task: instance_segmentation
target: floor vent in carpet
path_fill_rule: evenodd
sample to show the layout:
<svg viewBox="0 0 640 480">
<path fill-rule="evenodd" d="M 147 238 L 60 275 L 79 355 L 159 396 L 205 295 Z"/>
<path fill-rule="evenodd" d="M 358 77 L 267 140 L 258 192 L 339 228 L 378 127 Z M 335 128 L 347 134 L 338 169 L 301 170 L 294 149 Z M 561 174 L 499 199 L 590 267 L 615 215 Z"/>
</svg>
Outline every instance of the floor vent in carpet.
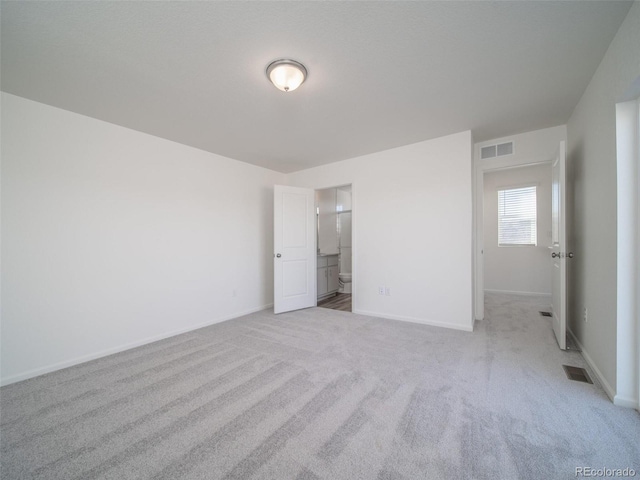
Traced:
<svg viewBox="0 0 640 480">
<path fill-rule="evenodd" d="M 584 368 L 563 365 L 563 368 L 567 377 L 571 380 L 592 384 L 593 383 L 588 374 Z"/>
<path fill-rule="evenodd" d="M 566 335 L 566 348 L 568 351 L 572 351 L 581 352 L 580 348 L 578 348 L 571 335 Z"/>
<path fill-rule="evenodd" d="M 551 317 L 553 315 L 549 312 L 543 311 L 541 311 L 539 312 L 541 316 L 547 317 Z"/>
</svg>

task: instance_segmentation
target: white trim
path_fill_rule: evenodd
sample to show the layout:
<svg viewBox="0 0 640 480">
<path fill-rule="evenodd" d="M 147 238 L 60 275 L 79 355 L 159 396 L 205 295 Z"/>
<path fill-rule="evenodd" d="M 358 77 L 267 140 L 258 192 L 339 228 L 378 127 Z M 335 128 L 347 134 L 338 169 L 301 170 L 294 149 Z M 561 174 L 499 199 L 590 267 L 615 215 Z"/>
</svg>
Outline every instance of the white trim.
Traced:
<svg viewBox="0 0 640 480">
<path fill-rule="evenodd" d="M 640 412 L 640 300 L 640 262 L 640 208 L 636 202 L 635 228 L 636 236 L 636 251 L 635 294 L 636 301 L 635 304 L 636 341 L 635 346 L 636 366 L 636 409 Z M 640 165 L 636 163 L 635 180 L 636 201 L 638 201 L 640 195 L 638 192 L 640 189 Z M 636 124 L 636 161 L 640 158 L 640 126 Z M 636 98 L 637 116 L 637 122 L 640 124 L 640 95 Z M 638 91 L 640 91 L 640 75 L 635 82 Z"/>
<path fill-rule="evenodd" d="M 3 386 L 73 366 L 145 345 L 212 325 L 244 316 L 253 313 L 273 308 L 273 304 L 269 304 L 240 312 L 231 315 L 219 318 L 190 327 L 146 338 L 141 340 L 87 355 L 56 363 L 4 378 L 0 380 L 0 386 Z"/>
<path fill-rule="evenodd" d="M 635 399 L 627 397 L 624 397 L 620 395 L 615 395 L 613 401 L 614 405 L 625 408 L 630 408 L 637 409 L 640 407 L 640 403 Z"/>
<path fill-rule="evenodd" d="M 640 307 L 638 303 L 639 280 L 638 265 L 640 259 L 638 223 L 639 212 L 638 203 L 638 160 L 640 149 L 638 134 L 640 118 L 639 103 L 637 99 L 616 104 L 616 154 L 617 188 L 617 290 L 616 390 L 619 394 L 615 396 L 622 404 L 627 405 L 631 402 L 637 406 L 640 395 L 640 327 L 638 318 Z"/>
<path fill-rule="evenodd" d="M 515 184 L 501 185 L 495 187 L 496 192 L 501 190 L 505 190 L 518 189 L 532 187 L 540 187 L 541 182 L 537 181 L 538 182 L 524 182 L 519 184 Z M 543 162 L 533 165 L 542 165 L 547 163 L 551 164 L 550 160 L 549 162 Z M 486 170 L 485 173 L 493 173 L 496 171 Z M 503 170 L 508 170 L 508 168 L 500 168 L 502 169 L 497 169 L 498 171 Z M 525 166 L 530 166 L 529 164 Z"/>
<path fill-rule="evenodd" d="M 473 168 L 473 198 L 472 202 L 473 208 L 472 220 L 473 230 L 472 236 L 473 242 L 472 250 L 473 256 L 473 271 L 474 277 L 472 282 L 473 286 L 474 311 L 473 314 L 474 320 L 483 320 L 485 315 L 484 310 L 484 206 L 484 172 L 479 160 L 478 161 L 479 152 L 474 145 Z"/>
<path fill-rule="evenodd" d="M 572 329 L 567 328 L 567 331 L 573 340 L 580 350 L 583 357 L 595 375 L 597 380 L 611 401 L 615 404 L 615 391 L 607 381 L 588 353 L 584 347 L 571 330 Z"/>
<path fill-rule="evenodd" d="M 391 315 L 383 313 L 359 310 L 353 310 L 353 313 L 387 319 L 407 322 L 439 327 L 463 331 L 469 332 L 473 332 L 473 325 L 468 326 L 458 325 L 418 318 L 398 315 Z"/>
<path fill-rule="evenodd" d="M 546 297 L 551 298 L 551 293 L 530 292 L 516 291 L 501 290 L 489 289 L 485 289 L 484 292 L 487 293 L 508 294 L 513 295 L 531 296 L 540 297 Z"/>
</svg>

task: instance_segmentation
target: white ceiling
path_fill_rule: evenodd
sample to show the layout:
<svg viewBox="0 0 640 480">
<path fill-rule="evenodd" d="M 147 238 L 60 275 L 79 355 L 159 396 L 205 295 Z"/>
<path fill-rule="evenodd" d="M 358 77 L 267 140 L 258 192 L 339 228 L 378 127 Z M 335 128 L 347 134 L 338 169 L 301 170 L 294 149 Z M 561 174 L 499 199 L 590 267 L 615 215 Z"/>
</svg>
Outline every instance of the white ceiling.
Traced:
<svg viewBox="0 0 640 480">
<path fill-rule="evenodd" d="M 43 2 L 1 2 L 1 86 L 4 91 L 281 172 L 290 172 L 470 129 L 476 142 L 566 123 L 630 7 L 632 2 L 598 1 L 362 2 Z M 295 92 L 281 93 L 266 80 L 265 67 L 272 61 L 283 56 L 303 62 L 310 73 L 306 82 Z"/>
</svg>

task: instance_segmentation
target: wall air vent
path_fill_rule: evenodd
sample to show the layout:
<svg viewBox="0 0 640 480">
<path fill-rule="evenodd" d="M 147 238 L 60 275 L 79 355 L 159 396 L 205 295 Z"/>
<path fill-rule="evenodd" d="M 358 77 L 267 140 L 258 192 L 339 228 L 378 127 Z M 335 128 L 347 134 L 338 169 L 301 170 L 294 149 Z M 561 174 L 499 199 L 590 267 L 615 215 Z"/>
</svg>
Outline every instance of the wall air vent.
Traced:
<svg viewBox="0 0 640 480">
<path fill-rule="evenodd" d="M 514 154 L 513 153 L 513 142 L 508 142 L 500 144 L 487 146 L 481 148 L 481 159 L 485 159 Z"/>
<path fill-rule="evenodd" d="M 498 144 L 497 147 L 497 156 L 509 155 L 513 154 L 513 142 L 506 142 L 508 143 Z"/>
<path fill-rule="evenodd" d="M 487 146 L 482 148 L 481 151 L 481 159 L 485 159 L 492 158 L 496 156 L 496 145 L 491 145 L 493 146 Z"/>
</svg>

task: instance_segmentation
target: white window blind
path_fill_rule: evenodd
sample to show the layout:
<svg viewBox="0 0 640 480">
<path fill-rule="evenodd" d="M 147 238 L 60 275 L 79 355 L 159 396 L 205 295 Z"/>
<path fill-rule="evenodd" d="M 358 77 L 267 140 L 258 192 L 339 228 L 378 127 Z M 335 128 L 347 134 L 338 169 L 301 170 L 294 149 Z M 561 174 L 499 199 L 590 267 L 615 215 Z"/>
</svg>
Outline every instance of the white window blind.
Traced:
<svg viewBox="0 0 640 480">
<path fill-rule="evenodd" d="M 537 242 L 537 229 L 536 186 L 529 187 L 498 190 L 498 246 L 525 245 L 535 246 Z"/>
</svg>

